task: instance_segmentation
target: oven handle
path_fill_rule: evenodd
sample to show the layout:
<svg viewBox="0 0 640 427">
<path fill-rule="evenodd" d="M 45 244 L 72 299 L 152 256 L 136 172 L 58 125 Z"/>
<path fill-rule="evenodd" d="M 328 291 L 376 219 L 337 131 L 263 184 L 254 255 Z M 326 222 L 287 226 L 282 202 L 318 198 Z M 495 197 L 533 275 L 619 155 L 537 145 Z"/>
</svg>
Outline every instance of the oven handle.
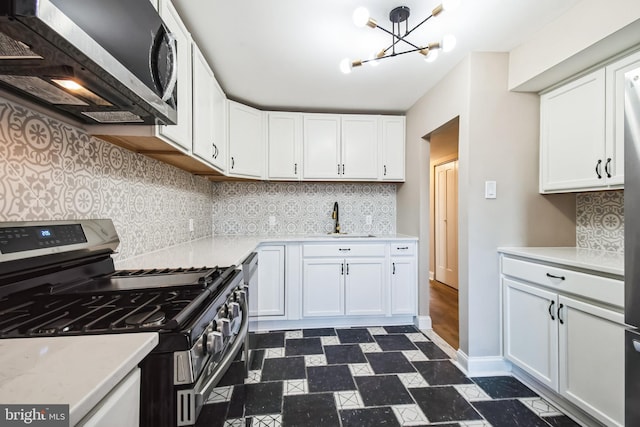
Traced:
<svg viewBox="0 0 640 427">
<path fill-rule="evenodd" d="M 227 351 L 223 359 L 222 359 L 215 372 L 203 386 L 199 390 L 195 390 L 196 398 L 196 405 L 199 406 L 203 405 L 205 401 L 227 370 L 234 359 L 241 346 L 245 343 L 245 337 L 247 336 L 248 328 L 248 316 L 249 318 L 247 299 L 240 300 L 243 316 L 240 329 L 232 346 L 231 351 Z"/>
</svg>

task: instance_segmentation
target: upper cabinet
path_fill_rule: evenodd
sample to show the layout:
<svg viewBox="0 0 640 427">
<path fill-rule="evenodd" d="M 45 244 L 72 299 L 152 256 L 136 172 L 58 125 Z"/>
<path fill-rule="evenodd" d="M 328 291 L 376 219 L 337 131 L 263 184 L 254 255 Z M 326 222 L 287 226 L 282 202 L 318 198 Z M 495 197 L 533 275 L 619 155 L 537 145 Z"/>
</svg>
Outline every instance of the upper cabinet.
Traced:
<svg viewBox="0 0 640 427">
<path fill-rule="evenodd" d="M 326 114 L 304 114 L 304 137 L 303 141 L 304 163 L 304 169 L 303 178 L 311 180 L 316 179 L 339 179 L 341 175 L 340 132 L 340 115 Z"/>
<path fill-rule="evenodd" d="M 263 121 L 263 112 L 254 108 L 232 101 L 228 101 L 229 125 L 228 129 L 229 141 L 229 175 L 241 177 L 261 179 L 263 176 L 263 166 L 264 162 L 263 151 L 264 144 Z"/>
<path fill-rule="evenodd" d="M 378 177 L 378 139 L 379 133 L 377 116 L 359 115 L 343 115 L 341 119 L 341 178 L 347 180 L 376 180 Z"/>
<path fill-rule="evenodd" d="M 267 158 L 267 178 L 271 180 L 300 180 L 302 169 L 302 153 L 303 149 L 302 144 L 303 137 L 302 130 L 302 114 L 298 113 L 280 112 L 267 112 L 267 119 L 268 149 Z"/>
<path fill-rule="evenodd" d="M 382 160 L 381 164 L 382 170 L 378 172 L 383 181 L 405 181 L 405 117 L 401 116 L 383 116 L 381 119 L 381 142 Z"/>
<path fill-rule="evenodd" d="M 226 106 L 226 96 L 218 84 L 210 67 L 195 43 L 193 47 L 193 154 L 221 172 L 226 170 L 227 143 L 226 132 L 227 113 Z"/>
<path fill-rule="evenodd" d="M 567 192 L 574 192 L 622 188 L 624 183 L 624 74 L 640 65 L 640 53 L 635 53 L 541 95 L 540 189 L 540 193 Z"/>
</svg>

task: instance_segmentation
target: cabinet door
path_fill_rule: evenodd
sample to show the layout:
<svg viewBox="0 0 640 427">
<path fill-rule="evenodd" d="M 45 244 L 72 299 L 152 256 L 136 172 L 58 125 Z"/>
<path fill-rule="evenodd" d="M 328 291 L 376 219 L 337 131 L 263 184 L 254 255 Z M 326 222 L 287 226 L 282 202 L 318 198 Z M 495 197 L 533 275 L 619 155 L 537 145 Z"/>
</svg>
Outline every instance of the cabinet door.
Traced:
<svg viewBox="0 0 640 427">
<path fill-rule="evenodd" d="M 304 125 L 303 152 L 304 164 L 303 177 L 306 179 L 328 179 L 335 180 L 340 178 L 341 169 L 340 158 L 340 115 L 318 114 L 310 114 L 303 117 Z"/>
<path fill-rule="evenodd" d="M 625 74 L 630 71 L 640 68 L 640 52 L 636 52 L 606 67 L 607 93 L 606 118 L 607 128 L 606 143 L 607 181 L 609 185 L 624 185 L 624 144 L 625 122 Z"/>
<path fill-rule="evenodd" d="M 378 176 L 378 116 L 356 115 L 343 115 L 341 122 L 341 174 L 343 179 L 352 180 L 376 180 Z"/>
<path fill-rule="evenodd" d="M 560 296 L 558 317 L 559 323 L 559 358 L 560 362 L 559 391 L 566 398 L 608 426 L 624 426 L 625 375 L 624 368 L 624 314 L 602 308 L 566 297 Z"/>
<path fill-rule="evenodd" d="M 518 282 L 503 278 L 503 315 L 504 353 L 506 358 L 552 389 L 557 390 L 558 376 L 558 331 L 556 318 L 557 300 L 556 294 Z"/>
<path fill-rule="evenodd" d="M 281 245 L 277 246 L 267 246 L 259 248 L 258 253 L 259 260 L 258 267 L 258 278 L 257 289 L 253 291 L 249 299 L 251 316 L 285 316 L 285 247 Z"/>
<path fill-rule="evenodd" d="M 158 133 L 186 150 L 190 150 L 192 145 L 192 86 L 191 81 L 192 77 L 191 68 L 192 59 L 191 58 L 191 39 L 190 35 L 170 0 L 160 0 L 160 16 L 170 31 L 176 39 L 178 72 L 176 89 L 177 91 L 177 125 L 162 125 L 158 127 Z"/>
<path fill-rule="evenodd" d="M 212 161 L 213 165 L 223 172 L 227 171 L 228 146 L 227 129 L 228 119 L 227 104 L 228 106 L 226 95 L 214 77 L 212 84 L 212 115 L 209 120 L 211 121 L 213 128 L 213 132 L 212 149 L 213 147 Z"/>
<path fill-rule="evenodd" d="M 405 181 L 405 117 L 382 117 L 381 121 L 382 154 L 382 171 L 379 173 L 383 181 Z"/>
<path fill-rule="evenodd" d="M 391 314 L 415 314 L 417 301 L 416 294 L 417 281 L 416 276 L 416 262 L 414 257 L 393 257 L 391 260 L 391 283 L 390 287 L 391 301 Z"/>
<path fill-rule="evenodd" d="M 303 317 L 326 316 L 338 316 L 344 314 L 344 260 L 331 258 L 325 259 L 318 259 L 310 258 L 303 261 Z"/>
<path fill-rule="evenodd" d="M 540 188 L 541 192 L 565 190 L 571 191 L 606 186 L 604 168 L 606 161 L 604 154 L 605 126 L 605 73 L 603 68 L 543 95 L 541 99 L 541 134 L 540 157 L 541 177 Z"/>
<path fill-rule="evenodd" d="M 345 263 L 345 315 L 382 315 L 386 314 L 386 292 L 384 268 L 385 262 L 384 258 L 346 258 Z"/>
<path fill-rule="evenodd" d="M 301 166 L 302 138 L 302 115 L 295 113 L 279 113 L 269 112 L 268 117 L 268 178 L 276 180 L 298 180 L 300 176 Z"/>
<path fill-rule="evenodd" d="M 229 171 L 231 175 L 259 178 L 262 178 L 262 170 L 263 160 L 262 151 L 263 147 L 262 130 L 262 112 L 258 110 L 233 101 L 229 101 L 228 112 L 229 110 L 229 144 L 230 158 Z"/>
<path fill-rule="evenodd" d="M 208 64 L 197 46 L 193 44 L 193 106 L 193 153 L 207 163 L 212 163 L 213 157 L 215 151 L 213 145 L 213 128 L 211 119 L 213 112 L 213 99 L 211 95 L 213 91 L 214 76 Z"/>
</svg>

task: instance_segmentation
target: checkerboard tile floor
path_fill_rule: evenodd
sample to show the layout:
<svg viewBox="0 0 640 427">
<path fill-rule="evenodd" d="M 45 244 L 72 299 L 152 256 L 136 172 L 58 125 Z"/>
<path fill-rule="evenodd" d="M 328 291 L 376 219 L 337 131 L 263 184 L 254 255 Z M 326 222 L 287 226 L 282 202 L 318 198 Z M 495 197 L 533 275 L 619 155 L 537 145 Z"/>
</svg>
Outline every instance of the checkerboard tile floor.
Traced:
<svg viewBox="0 0 640 427">
<path fill-rule="evenodd" d="M 250 346 L 255 352 L 248 377 L 244 377 L 244 362 L 236 361 L 211 395 L 198 420 L 198 427 L 366 427 L 370 426 L 511 427 L 571 427 L 579 425 L 511 376 L 468 378 L 456 366 L 442 349 L 413 326 L 389 326 L 364 328 L 325 328 L 250 334 Z"/>
</svg>

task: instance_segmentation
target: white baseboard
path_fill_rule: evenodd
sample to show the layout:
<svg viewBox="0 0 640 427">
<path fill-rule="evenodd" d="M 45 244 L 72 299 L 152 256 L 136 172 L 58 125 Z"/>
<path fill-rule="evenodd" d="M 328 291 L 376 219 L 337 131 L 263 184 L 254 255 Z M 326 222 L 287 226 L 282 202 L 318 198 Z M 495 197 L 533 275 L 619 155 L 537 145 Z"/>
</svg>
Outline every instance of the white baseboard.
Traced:
<svg viewBox="0 0 640 427">
<path fill-rule="evenodd" d="M 435 280 L 435 275 L 433 271 L 429 271 L 429 280 L 431 281 Z"/>
<path fill-rule="evenodd" d="M 418 329 L 423 330 L 431 330 L 432 328 L 432 321 L 430 316 L 416 316 L 414 320 L 414 324 Z"/>
<path fill-rule="evenodd" d="M 457 352 L 457 359 L 456 364 L 470 377 L 495 376 L 511 375 L 511 363 L 505 360 L 500 356 L 470 357 L 460 349 Z"/>
</svg>

